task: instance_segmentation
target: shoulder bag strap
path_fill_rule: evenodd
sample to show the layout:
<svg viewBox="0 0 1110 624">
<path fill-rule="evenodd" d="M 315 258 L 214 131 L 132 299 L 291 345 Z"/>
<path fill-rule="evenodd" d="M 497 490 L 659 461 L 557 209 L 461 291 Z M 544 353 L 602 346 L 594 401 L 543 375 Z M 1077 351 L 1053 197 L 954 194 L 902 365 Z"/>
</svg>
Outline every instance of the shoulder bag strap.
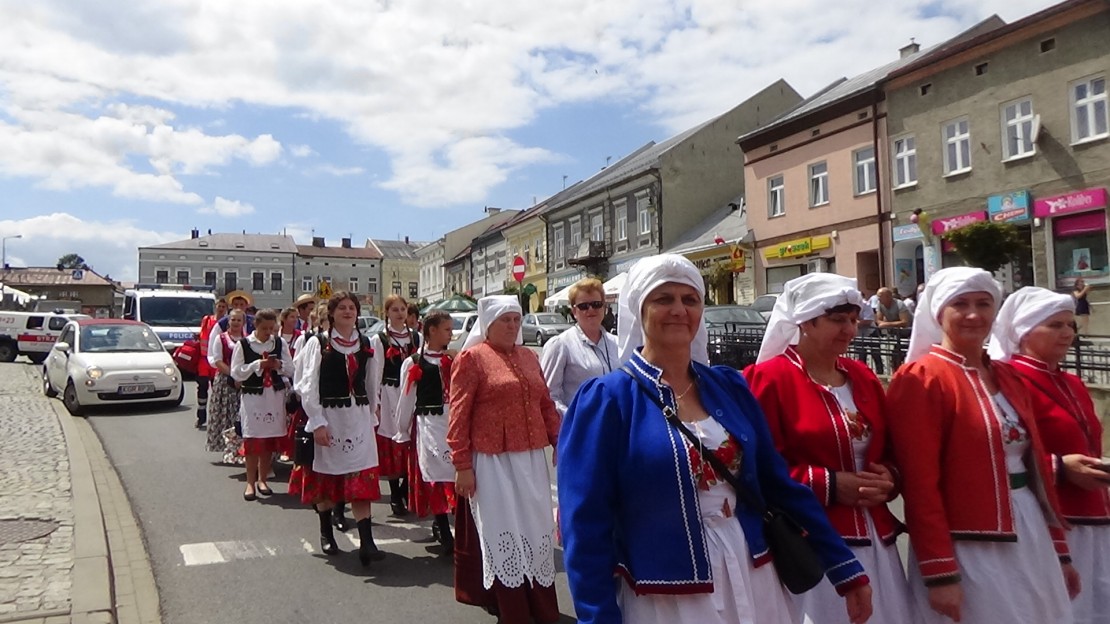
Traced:
<svg viewBox="0 0 1110 624">
<path fill-rule="evenodd" d="M 766 505 L 756 496 L 750 492 L 713 452 L 707 450 L 700 439 L 682 425 L 673 409 L 662 404 L 658 397 L 649 386 L 625 364 L 619 369 L 634 379 L 651 399 L 660 407 L 666 420 L 691 442 L 698 449 L 701 456 L 714 470 L 718 475 L 730 484 L 745 504 L 762 516 L 767 513 Z"/>
</svg>

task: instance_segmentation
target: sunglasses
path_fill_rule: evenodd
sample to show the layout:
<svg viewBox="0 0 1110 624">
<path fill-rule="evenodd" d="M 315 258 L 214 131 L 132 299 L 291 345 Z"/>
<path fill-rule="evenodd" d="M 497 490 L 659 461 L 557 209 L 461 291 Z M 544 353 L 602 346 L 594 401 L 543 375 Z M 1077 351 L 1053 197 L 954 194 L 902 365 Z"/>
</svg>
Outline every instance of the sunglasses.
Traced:
<svg viewBox="0 0 1110 624">
<path fill-rule="evenodd" d="M 593 301 L 589 302 L 576 303 L 573 307 L 581 311 L 585 311 L 589 309 L 601 309 L 606 304 L 602 301 Z"/>
</svg>

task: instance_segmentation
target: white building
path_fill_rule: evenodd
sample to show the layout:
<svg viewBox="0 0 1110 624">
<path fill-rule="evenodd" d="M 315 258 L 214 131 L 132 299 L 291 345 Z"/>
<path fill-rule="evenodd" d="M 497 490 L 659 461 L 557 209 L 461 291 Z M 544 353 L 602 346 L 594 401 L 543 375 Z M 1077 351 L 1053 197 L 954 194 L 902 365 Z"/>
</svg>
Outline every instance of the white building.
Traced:
<svg viewBox="0 0 1110 624">
<path fill-rule="evenodd" d="M 446 278 L 444 253 L 445 245 L 445 237 L 442 237 L 417 249 L 415 254 L 419 262 L 420 269 L 419 288 L 419 298 L 432 303 L 445 298 Z"/>
</svg>

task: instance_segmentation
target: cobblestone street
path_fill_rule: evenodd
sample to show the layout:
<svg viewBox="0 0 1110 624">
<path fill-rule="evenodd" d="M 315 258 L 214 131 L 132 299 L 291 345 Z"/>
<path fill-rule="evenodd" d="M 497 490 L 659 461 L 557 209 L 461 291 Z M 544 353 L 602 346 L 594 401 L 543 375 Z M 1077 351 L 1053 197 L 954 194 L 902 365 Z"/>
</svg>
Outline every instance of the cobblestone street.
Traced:
<svg viewBox="0 0 1110 624">
<path fill-rule="evenodd" d="M 74 555 L 74 515 L 71 491 L 69 458 L 64 434 L 50 400 L 42 395 L 37 378 L 37 367 L 20 364 L 9 364 L 0 369 L 0 470 L 3 475 L 3 486 L 0 492 L 0 620 L 12 619 L 26 613 L 59 611 L 69 612 L 73 579 Z M 42 535 L 22 542 L 27 535 Z"/>
</svg>

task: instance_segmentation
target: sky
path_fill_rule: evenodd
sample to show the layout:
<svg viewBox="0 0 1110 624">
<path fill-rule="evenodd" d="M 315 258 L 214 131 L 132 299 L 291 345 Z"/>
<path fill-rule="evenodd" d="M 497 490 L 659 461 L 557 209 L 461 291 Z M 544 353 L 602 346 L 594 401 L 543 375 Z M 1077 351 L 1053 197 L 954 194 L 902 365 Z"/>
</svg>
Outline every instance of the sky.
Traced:
<svg viewBox="0 0 1110 624">
<path fill-rule="evenodd" d="M 484 206 L 524 209 L 651 141 L 659 141 L 720 114 L 782 77 L 805 97 L 842 76 L 851 76 L 893 60 L 912 37 L 924 46 L 935 44 L 995 13 L 1010 22 L 1049 5 L 1045 0 L 639 0 L 514 2 L 506 0 L 210 0 L 0 0 L 0 224 L 0 237 L 23 236 L 5 241 L 10 266 L 52 266 L 61 255 L 78 252 L 97 271 L 123 281 L 136 279 L 137 247 L 188 238 L 190 231 L 288 233 L 304 245 L 316 234 L 337 245 L 340 237 L 429 240 L 482 217 Z"/>
</svg>

